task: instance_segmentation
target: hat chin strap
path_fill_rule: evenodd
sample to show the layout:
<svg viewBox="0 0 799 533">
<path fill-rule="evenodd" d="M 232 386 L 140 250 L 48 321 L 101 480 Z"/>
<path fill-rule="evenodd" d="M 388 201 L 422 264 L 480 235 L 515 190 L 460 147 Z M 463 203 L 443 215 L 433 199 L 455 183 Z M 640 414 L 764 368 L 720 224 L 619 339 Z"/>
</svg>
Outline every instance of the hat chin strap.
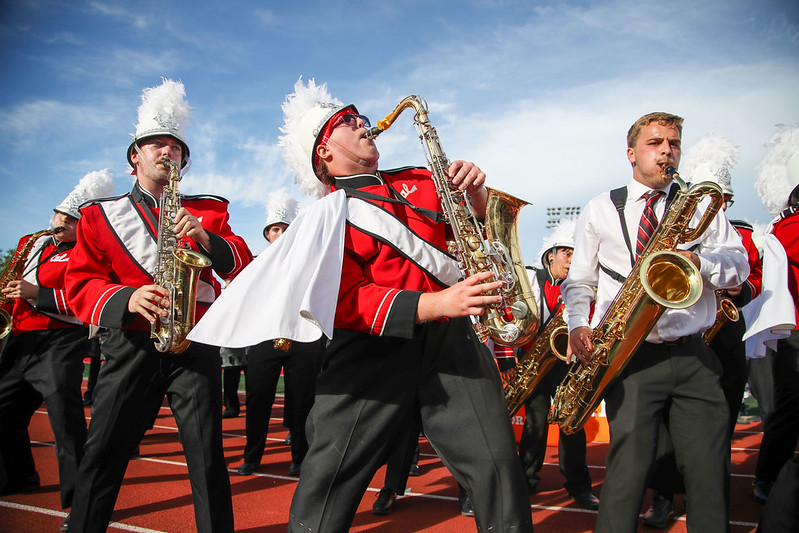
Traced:
<svg viewBox="0 0 799 533">
<path fill-rule="evenodd" d="M 144 160 L 149 167 L 151 171 L 157 174 L 162 174 L 166 177 L 167 173 L 160 171 L 150 159 L 146 157 L 142 150 L 140 149 L 139 145 L 134 143 L 134 148 L 136 152 L 142 160 Z M 181 177 L 185 175 L 188 171 L 191 166 L 192 161 L 189 157 L 186 160 L 185 166 L 181 169 L 180 174 Z"/>
<path fill-rule="evenodd" d="M 342 151 L 346 157 L 360 166 L 369 166 L 375 163 L 373 162 L 369 162 L 357 156 L 353 153 L 347 149 L 335 142 L 328 138 L 327 144 L 332 145 L 336 147 Z"/>
</svg>

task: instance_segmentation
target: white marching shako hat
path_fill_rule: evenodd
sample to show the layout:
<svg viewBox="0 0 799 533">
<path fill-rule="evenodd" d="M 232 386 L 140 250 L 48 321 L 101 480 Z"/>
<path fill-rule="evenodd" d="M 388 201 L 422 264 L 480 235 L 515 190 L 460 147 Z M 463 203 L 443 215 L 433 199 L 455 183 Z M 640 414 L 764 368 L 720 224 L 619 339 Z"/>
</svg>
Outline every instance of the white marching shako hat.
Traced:
<svg viewBox="0 0 799 533">
<path fill-rule="evenodd" d="M 354 105 L 345 105 L 339 100 L 332 97 L 328 91 L 326 84 L 316 85 L 314 79 L 309 79 L 307 87 L 300 76 L 294 86 L 294 93 L 287 95 L 282 107 L 284 115 L 284 123 L 279 130 L 285 135 L 279 136 L 279 144 L 283 149 L 283 156 L 288 166 L 295 173 L 295 181 L 303 193 L 310 196 L 320 198 L 330 192 L 330 187 L 319 180 L 315 174 L 314 161 L 314 153 L 321 134 L 328 121 L 343 109 L 351 108 L 356 115 L 358 112 Z"/>
<path fill-rule="evenodd" d="M 90 200 L 110 196 L 114 194 L 115 186 L 113 179 L 113 175 L 106 169 L 96 171 L 92 171 L 83 176 L 78 184 L 60 204 L 53 209 L 55 212 L 59 212 L 70 216 L 76 219 L 81 219 L 79 208 L 82 204 Z"/>
<path fill-rule="evenodd" d="M 132 141 L 127 151 L 128 162 L 133 166 L 131 156 L 134 150 L 134 145 L 144 139 L 157 136 L 171 136 L 182 144 L 183 152 L 183 160 L 180 167 L 185 166 L 189 159 L 189 149 L 184 136 L 184 130 L 188 125 L 192 109 L 187 103 L 185 89 L 183 82 L 162 78 L 162 82 L 159 86 L 144 89 L 141 97 L 142 102 L 138 109 L 138 121 Z"/>
<path fill-rule="evenodd" d="M 771 138 L 766 146 L 767 151 L 765 156 L 758 166 L 759 170 L 755 185 L 762 202 L 769 213 L 774 217 L 788 207 L 790 196 L 799 183 L 799 126 L 788 127 L 780 124 L 778 130 Z"/>
<path fill-rule="evenodd" d="M 680 163 L 680 174 L 686 183 L 696 184 L 706 180 L 721 186 L 724 195 L 733 195 L 730 170 L 737 164 L 737 154 L 740 148 L 723 137 L 716 135 L 706 135 L 685 150 Z"/>
<path fill-rule="evenodd" d="M 576 225 L 576 220 L 571 218 L 560 219 L 560 221 L 551 234 L 544 239 L 541 250 L 539 252 L 540 261 L 542 266 L 546 268 L 548 265 L 546 261 L 546 255 L 554 248 L 570 248 L 574 249 L 574 232 Z"/>
<path fill-rule="evenodd" d="M 280 189 L 270 194 L 266 208 L 267 216 L 263 231 L 264 238 L 266 238 L 269 227 L 278 223 L 283 223 L 290 225 L 296 216 L 298 209 L 298 202 L 284 189 Z"/>
</svg>

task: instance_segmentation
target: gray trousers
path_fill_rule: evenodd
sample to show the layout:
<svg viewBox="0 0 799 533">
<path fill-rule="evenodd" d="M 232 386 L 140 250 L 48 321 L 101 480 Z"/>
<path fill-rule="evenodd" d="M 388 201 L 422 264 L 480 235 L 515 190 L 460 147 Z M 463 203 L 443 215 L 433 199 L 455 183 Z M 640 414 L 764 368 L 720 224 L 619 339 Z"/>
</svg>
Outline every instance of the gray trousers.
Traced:
<svg viewBox="0 0 799 533">
<path fill-rule="evenodd" d="M 378 337 L 347 330 L 337 330 L 324 358 L 322 370 L 317 382 L 317 396 L 307 424 L 310 447 L 291 506 L 288 530 L 292 532 L 336 532 L 348 530 L 363 494 L 378 468 L 384 464 L 394 444 L 405 438 L 414 413 L 418 408 L 427 438 L 454 477 L 472 495 L 478 531 L 509 532 L 532 532 L 531 509 L 496 366 L 486 347 L 478 343 L 467 320 L 455 319 L 448 322 L 432 322 L 420 326 L 418 335 L 412 340 Z"/>
<path fill-rule="evenodd" d="M 675 449 L 677 466 L 685 481 L 688 532 L 723 532 L 729 530 L 728 515 L 730 463 L 728 420 L 728 407 L 720 386 L 721 364 L 711 350 L 698 336 L 685 345 L 671 346 L 643 343 L 619 378 L 609 389 L 605 399 L 610 430 L 610 447 L 606 462 L 606 476 L 602 489 L 596 531 L 600 533 L 617 532 L 635 532 L 648 480 L 652 473 L 664 408 L 670 404 L 669 430 Z"/>
</svg>

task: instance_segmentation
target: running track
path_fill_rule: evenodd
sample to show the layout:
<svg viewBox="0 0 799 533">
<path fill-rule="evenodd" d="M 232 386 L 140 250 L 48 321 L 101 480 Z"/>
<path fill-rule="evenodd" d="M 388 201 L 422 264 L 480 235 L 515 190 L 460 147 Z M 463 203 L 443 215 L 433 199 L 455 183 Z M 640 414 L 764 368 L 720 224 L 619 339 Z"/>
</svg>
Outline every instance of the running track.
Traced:
<svg viewBox="0 0 799 533">
<path fill-rule="evenodd" d="M 108 531 L 157 532 L 181 533 L 196 531 L 186 466 L 178 440 L 174 421 L 168 408 L 163 406 L 154 427 L 141 442 L 141 457 L 131 460 Z M 261 467 L 254 476 L 237 476 L 234 469 L 240 464 L 244 445 L 244 416 L 223 420 L 225 454 L 230 468 L 236 530 L 241 532 L 283 533 L 286 529 L 289 505 L 297 480 L 287 475 L 290 456 L 288 447 L 282 444 L 287 432 L 282 426 L 282 399 L 278 397 L 270 426 L 270 435 Z M 421 439 L 420 476 L 409 478 L 407 495 L 395 502 L 394 511 L 388 516 L 375 516 L 369 511 L 383 482 L 384 468 L 377 473 L 361 503 L 351 532 L 459 532 L 476 530 L 473 519 L 459 515 L 457 486 L 428 443 Z M 33 451 L 42 485 L 37 492 L 0 497 L 0 532 L 56 532 L 66 513 L 60 509 L 54 443 L 46 412 L 42 407 L 34 416 L 30 428 Z M 593 531 L 596 514 L 577 507 L 562 488 L 563 479 L 557 468 L 557 447 L 549 447 L 538 493 L 530 497 L 536 533 L 557 533 Z M 733 440 L 730 519 L 732 533 L 755 532 L 762 508 L 751 498 L 751 486 L 762 429 L 759 423 L 738 424 Z M 595 492 L 600 498 L 607 443 L 588 443 L 588 456 Z M 684 515 L 664 531 L 686 532 Z M 653 533 L 659 531 L 642 526 L 639 530 Z M 684 509 L 682 498 L 678 497 L 677 509 Z M 647 496 L 642 514 L 650 504 Z M 86 408 L 87 422 L 91 412 Z"/>
</svg>

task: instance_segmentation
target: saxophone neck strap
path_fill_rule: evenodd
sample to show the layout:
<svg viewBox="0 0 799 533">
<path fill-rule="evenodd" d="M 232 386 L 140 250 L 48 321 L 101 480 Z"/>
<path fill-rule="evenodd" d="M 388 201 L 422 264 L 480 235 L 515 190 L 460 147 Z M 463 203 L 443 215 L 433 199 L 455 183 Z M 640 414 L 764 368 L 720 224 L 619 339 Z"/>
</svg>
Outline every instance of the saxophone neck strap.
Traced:
<svg viewBox="0 0 799 533">
<path fill-rule="evenodd" d="M 386 202 L 405 205 L 414 211 L 431 220 L 436 224 L 443 221 L 443 213 L 413 205 L 393 188 L 391 185 L 386 183 L 394 196 L 393 198 L 348 187 L 341 187 L 345 192 L 348 197 L 353 197 L 368 200 L 373 200 L 381 202 Z"/>
<path fill-rule="evenodd" d="M 636 261 L 628 231 L 626 221 L 624 214 L 624 209 L 626 205 L 628 195 L 628 191 L 626 186 L 610 190 L 610 197 L 618 213 L 625 243 L 630 254 L 631 266 L 634 266 Z M 680 187 L 676 183 L 672 183 L 666 201 L 666 211 L 669 207 Z M 600 264 L 604 271 L 610 274 L 610 270 Z M 620 276 L 618 273 L 616 276 Z"/>
</svg>

